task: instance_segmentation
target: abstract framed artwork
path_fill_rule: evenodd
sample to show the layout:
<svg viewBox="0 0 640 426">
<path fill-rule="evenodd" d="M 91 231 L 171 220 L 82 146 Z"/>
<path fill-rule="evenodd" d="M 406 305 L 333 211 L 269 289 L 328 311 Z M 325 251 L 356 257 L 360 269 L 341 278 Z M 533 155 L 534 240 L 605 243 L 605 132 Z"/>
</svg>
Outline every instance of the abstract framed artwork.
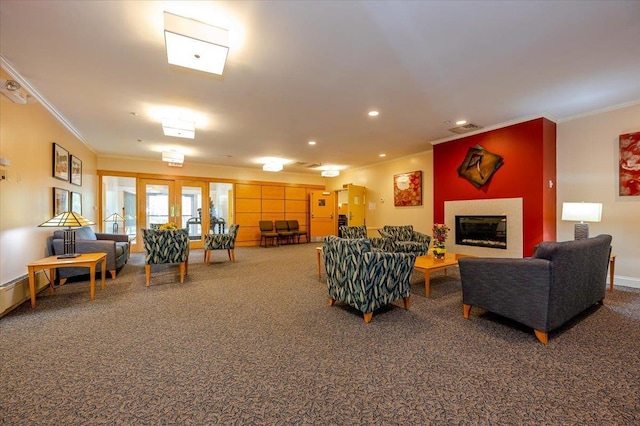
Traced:
<svg viewBox="0 0 640 426">
<path fill-rule="evenodd" d="M 80 193 L 75 192 L 71 192 L 70 205 L 69 210 L 73 212 L 80 213 L 78 214 L 82 215 L 82 194 Z"/>
<path fill-rule="evenodd" d="M 479 145 L 468 149 L 466 156 L 458 168 L 458 175 L 466 179 L 477 188 L 479 188 L 486 184 L 498 168 L 502 166 L 503 160 L 501 156 L 487 151 Z"/>
<path fill-rule="evenodd" d="M 393 187 L 394 191 L 394 206 L 422 206 L 422 171 L 415 171 L 411 172 L 394 175 Z"/>
<path fill-rule="evenodd" d="M 69 199 L 69 190 L 53 187 L 53 216 L 56 216 L 68 210 L 70 204 Z"/>
<path fill-rule="evenodd" d="M 70 179 L 70 183 L 80 186 L 82 185 L 82 161 L 77 157 L 73 155 L 70 155 L 71 170 Z"/>
<path fill-rule="evenodd" d="M 58 144 L 54 142 L 53 145 L 53 164 L 52 162 L 53 177 L 65 181 L 69 181 L 69 152 Z"/>
<path fill-rule="evenodd" d="M 619 136 L 619 196 L 640 196 L 640 132 L 624 134 Z"/>
</svg>

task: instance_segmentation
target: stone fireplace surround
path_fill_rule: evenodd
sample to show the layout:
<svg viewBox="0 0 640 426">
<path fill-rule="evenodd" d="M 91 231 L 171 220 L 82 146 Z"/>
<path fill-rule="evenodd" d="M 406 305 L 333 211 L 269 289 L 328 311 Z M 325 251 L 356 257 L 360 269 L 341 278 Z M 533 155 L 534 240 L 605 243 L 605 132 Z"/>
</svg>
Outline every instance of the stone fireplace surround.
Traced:
<svg viewBox="0 0 640 426">
<path fill-rule="evenodd" d="M 523 198 L 500 198 L 496 199 L 482 199 L 451 201 L 444 201 L 444 211 L 445 223 L 452 229 L 446 243 L 447 252 L 452 252 L 484 257 L 517 258 L 522 258 L 524 245 L 523 230 Z M 462 245 L 455 244 L 455 215 L 502 215 L 507 216 L 507 250 L 500 249 Z"/>
</svg>

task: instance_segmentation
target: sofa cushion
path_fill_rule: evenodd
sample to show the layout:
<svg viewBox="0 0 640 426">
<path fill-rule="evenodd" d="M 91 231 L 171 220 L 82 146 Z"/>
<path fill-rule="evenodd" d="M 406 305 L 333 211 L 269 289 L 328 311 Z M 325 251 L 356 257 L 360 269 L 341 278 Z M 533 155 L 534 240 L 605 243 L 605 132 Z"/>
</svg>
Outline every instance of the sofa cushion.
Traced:
<svg viewBox="0 0 640 426">
<path fill-rule="evenodd" d="M 75 228 L 75 240 L 97 240 L 97 237 L 95 233 L 92 228 L 88 227 L 82 227 L 78 228 Z M 54 233 L 54 239 L 64 239 L 64 230 L 55 230 Z"/>
</svg>

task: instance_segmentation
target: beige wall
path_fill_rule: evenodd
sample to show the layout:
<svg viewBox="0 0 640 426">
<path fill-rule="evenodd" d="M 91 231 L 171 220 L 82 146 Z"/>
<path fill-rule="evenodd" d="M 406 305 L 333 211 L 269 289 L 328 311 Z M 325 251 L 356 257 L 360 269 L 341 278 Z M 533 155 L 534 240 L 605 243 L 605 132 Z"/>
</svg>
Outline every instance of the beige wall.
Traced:
<svg viewBox="0 0 640 426">
<path fill-rule="evenodd" d="M 605 233 L 613 236 L 613 251 L 616 255 L 615 284 L 640 288 L 640 212 L 640 197 L 618 196 L 618 166 L 619 156 L 618 137 L 622 134 L 640 131 L 640 104 L 560 122 L 557 128 L 557 218 L 561 217 L 562 202 L 603 202 L 602 222 L 589 224 L 591 235 Z M 573 223 L 558 220 L 558 240 L 573 240 Z"/>
<path fill-rule="evenodd" d="M 43 257 L 45 253 L 46 237 L 52 233 L 55 228 L 38 228 L 39 224 L 51 218 L 53 213 L 52 188 L 56 187 L 82 193 L 83 197 L 83 216 L 95 221 L 96 215 L 96 155 L 62 125 L 41 104 L 15 104 L 0 95 L 0 156 L 11 160 L 11 167 L 0 167 L 6 171 L 8 179 L 0 182 L 0 285 L 9 282 L 27 274 L 27 264 Z M 52 145 L 54 141 L 82 160 L 83 168 L 82 186 L 76 186 L 52 177 Z M 7 78 L 6 74 L 2 74 L 2 78 Z"/>
<path fill-rule="evenodd" d="M 380 228 L 385 225 L 413 225 L 415 230 L 431 235 L 431 229 L 433 225 L 433 200 L 432 151 L 427 151 L 395 160 L 387 161 L 370 166 L 342 172 L 340 176 L 327 179 L 327 190 L 341 190 L 343 184 L 352 184 L 364 186 L 366 190 L 366 199 L 365 220 L 368 228 Z M 411 172 L 420 170 L 423 172 L 423 205 L 414 207 L 395 207 L 393 200 L 393 176 L 397 174 Z"/>
</svg>

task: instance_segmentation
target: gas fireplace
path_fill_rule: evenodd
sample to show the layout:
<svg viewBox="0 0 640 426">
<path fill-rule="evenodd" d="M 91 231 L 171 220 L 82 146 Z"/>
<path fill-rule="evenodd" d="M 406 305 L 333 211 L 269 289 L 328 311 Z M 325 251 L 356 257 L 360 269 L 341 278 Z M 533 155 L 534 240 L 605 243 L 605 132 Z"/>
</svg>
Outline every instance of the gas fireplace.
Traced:
<svg viewBox="0 0 640 426">
<path fill-rule="evenodd" d="M 507 250 L 507 216 L 476 215 L 462 216 L 455 215 L 455 240 L 457 245 L 462 245 L 483 247 L 501 249 Z"/>
</svg>

